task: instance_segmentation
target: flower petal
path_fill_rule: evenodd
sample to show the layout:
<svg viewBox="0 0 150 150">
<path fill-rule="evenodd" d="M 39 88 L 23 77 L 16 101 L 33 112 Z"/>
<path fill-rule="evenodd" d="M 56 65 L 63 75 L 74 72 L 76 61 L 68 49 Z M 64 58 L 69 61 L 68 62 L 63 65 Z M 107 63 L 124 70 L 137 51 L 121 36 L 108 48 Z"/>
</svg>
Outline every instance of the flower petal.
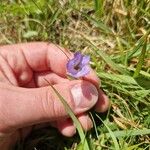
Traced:
<svg viewBox="0 0 150 150">
<path fill-rule="evenodd" d="M 90 61 L 90 56 L 89 55 L 85 55 L 85 57 L 84 55 L 81 62 L 82 66 L 85 65 L 87 65 Z"/>
<path fill-rule="evenodd" d="M 82 59 L 83 59 L 83 55 L 79 52 L 77 52 L 74 54 L 74 58 L 70 60 L 73 60 L 75 62 L 75 66 L 81 63 Z"/>
<path fill-rule="evenodd" d="M 74 69 L 75 64 L 74 60 L 69 60 L 66 66 L 67 68 L 68 73 L 72 74 L 76 74 L 78 71 Z"/>
<path fill-rule="evenodd" d="M 79 51 L 74 53 L 74 57 L 83 57 L 83 56 Z"/>
</svg>

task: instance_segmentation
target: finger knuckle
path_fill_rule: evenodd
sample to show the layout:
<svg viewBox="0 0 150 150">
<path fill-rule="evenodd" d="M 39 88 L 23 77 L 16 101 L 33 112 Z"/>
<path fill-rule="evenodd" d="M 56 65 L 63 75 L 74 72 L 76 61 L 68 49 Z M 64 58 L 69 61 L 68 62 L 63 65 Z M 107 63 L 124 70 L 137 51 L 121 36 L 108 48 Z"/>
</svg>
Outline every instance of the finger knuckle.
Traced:
<svg viewBox="0 0 150 150">
<path fill-rule="evenodd" d="M 57 115 L 55 105 L 55 101 L 53 95 L 51 94 L 49 89 L 47 90 L 46 90 L 44 95 L 46 96 L 42 97 L 41 96 L 42 106 L 41 104 L 42 109 L 41 107 L 43 113 L 45 114 L 43 115 L 48 117 L 48 119 L 52 119 L 53 117 Z"/>
</svg>

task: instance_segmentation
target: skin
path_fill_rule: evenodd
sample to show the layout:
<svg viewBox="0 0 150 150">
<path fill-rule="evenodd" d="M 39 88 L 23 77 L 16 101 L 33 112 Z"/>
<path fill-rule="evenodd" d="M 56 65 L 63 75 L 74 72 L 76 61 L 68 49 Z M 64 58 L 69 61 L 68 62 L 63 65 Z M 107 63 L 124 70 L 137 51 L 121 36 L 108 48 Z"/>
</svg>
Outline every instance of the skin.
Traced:
<svg viewBox="0 0 150 150">
<path fill-rule="evenodd" d="M 79 120 L 84 130 L 88 130 L 92 128 L 93 125 L 91 120 L 87 113 L 93 106 L 96 112 L 105 112 L 109 106 L 109 102 L 108 98 L 99 87 L 100 82 L 94 71 L 91 69 L 90 73 L 82 79 L 78 80 L 73 80 L 71 81 L 67 79 L 66 64 L 68 60 L 67 56 L 71 58 L 72 57 L 72 53 L 53 44 L 42 42 L 31 42 L 33 43 L 20 44 L 12 45 L 0 46 L 0 113 L 0 138 L 0 145 L 0 149 L 7 150 L 11 149 L 12 145 L 14 145 L 19 138 L 25 138 L 30 132 L 34 124 L 35 128 L 43 127 L 49 125 L 56 127 L 62 134 L 69 137 L 73 136 L 77 132 L 71 120 L 68 116 L 62 104 L 55 93 L 48 85 L 45 79 L 49 81 L 60 93 L 67 101 L 67 102 L 74 112 Z M 75 94 L 71 94 L 73 90 Z"/>
</svg>

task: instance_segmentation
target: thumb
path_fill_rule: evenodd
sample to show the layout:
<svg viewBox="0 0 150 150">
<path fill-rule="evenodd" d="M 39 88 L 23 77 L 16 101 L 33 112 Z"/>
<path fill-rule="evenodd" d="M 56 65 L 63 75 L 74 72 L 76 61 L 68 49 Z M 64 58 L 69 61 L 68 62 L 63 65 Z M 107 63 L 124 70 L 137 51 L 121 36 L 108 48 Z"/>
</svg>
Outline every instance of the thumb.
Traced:
<svg viewBox="0 0 150 150">
<path fill-rule="evenodd" d="M 57 120 L 64 117 L 67 117 L 67 113 L 63 105 L 56 94 L 51 87 L 28 89 L 16 87 L 8 86 L 9 85 L 0 84 L 0 132 L 4 132 L 7 133 L 12 132 L 12 130 L 39 123 L 52 121 Z M 92 84 L 86 81 L 74 80 L 75 81 L 70 81 L 66 83 L 61 83 L 54 86 L 61 95 L 62 95 L 74 112 L 75 114 L 79 114 L 84 112 L 88 110 L 95 105 L 98 99 L 98 92 L 95 86 Z"/>
</svg>

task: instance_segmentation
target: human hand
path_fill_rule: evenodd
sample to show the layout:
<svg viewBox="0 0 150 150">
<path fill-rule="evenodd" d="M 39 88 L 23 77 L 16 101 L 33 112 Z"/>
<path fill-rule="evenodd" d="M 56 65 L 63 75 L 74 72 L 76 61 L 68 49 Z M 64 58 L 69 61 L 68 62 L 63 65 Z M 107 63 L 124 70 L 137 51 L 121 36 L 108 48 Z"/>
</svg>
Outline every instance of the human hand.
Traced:
<svg viewBox="0 0 150 150">
<path fill-rule="evenodd" d="M 99 80 L 93 70 L 91 69 L 90 73 L 83 78 L 83 80 L 78 80 L 68 81 L 66 74 L 66 68 L 67 58 L 61 50 L 56 45 L 42 42 L 33 42 L 35 43 L 21 44 L 2 46 L 0 48 L 0 141 L 0 148 L 7 149 L 6 150 L 20 138 L 20 135 L 24 137 L 31 131 L 33 125 L 43 124 L 48 122 L 59 130 L 63 135 L 70 136 L 74 135 L 76 130 L 72 122 L 68 117 L 67 113 L 64 108 L 64 107 L 57 96 L 44 80 L 45 79 L 49 81 L 60 93 L 67 101 L 67 102 L 74 112 L 81 123 L 82 127 L 86 130 L 89 130 L 92 126 L 92 122 L 90 118 L 86 112 L 94 106 L 97 112 L 103 112 L 107 110 L 109 103 L 107 96 L 99 88 Z M 71 52 L 65 51 L 67 55 L 71 56 Z"/>
</svg>

